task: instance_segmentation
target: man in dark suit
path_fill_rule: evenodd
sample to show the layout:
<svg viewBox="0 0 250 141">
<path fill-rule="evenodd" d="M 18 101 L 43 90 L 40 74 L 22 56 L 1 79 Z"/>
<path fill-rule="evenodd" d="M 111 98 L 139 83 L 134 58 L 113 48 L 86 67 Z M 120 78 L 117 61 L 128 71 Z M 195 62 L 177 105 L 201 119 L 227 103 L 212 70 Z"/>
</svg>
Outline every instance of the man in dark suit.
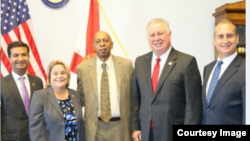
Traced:
<svg viewBox="0 0 250 141">
<path fill-rule="evenodd" d="M 214 39 L 214 45 L 218 52 L 218 59 L 209 64 L 204 68 L 203 80 L 204 80 L 202 92 L 203 110 L 203 124 L 245 124 L 245 76 L 245 60 L 240 57 L 237 52 L 237 46 L 239 38 L 236 30 L 236 26 L 230 21 L 226 19 L 224 19 L 219 22 L 215 28 Z M 214 84 L 214 74 L 215 74 L 218 62 L 223 62 L 220 66 L 220 70 L 218 73 L 218 80 L 216 84 Z"/>
<path fill-rule="evenodd" d="M 171 44 L 171 33 L 168 22 L 163 19 L 153 19 L 148 23 L 147 32 L 149 44 L 153 51 L 150 52 L 137 58 L 135 62 L 134 81 L 133 87 L 134 91 L 132 98 L 132 113 L 131 124 L 133 132 L 132 136 L 135 141 L 173 141 L 173 125 L 192 124 L 200 124 L 202 117 L 201 81 L 201 77 L 198 68 L 196 60 L 194 57 L 175 50 Z M 158 71 L 158 76 L 154 74 Z M 159 63 L 155 60 L 160 60 Z"/>
<path fill-rule="evenodd" d="M 35 76 L 30 76 L 32 75 L 27 74 L 27 69 L 29 62 L 29 46 L 21 41 L 14 41 L 8 45 L 7 49 L 9 60 L 11 64 L 12 68 L 12 72 L 8 75 L 2 79 L 1 86 L 1 125 L 1 140 L 4 141 L 6 140 L 11 141 L 29 141 L 30 139 L 29 135 L 28 120 L 28 112 L 29 102 L 23 103 L 23 99 L 28 98 L 27 100 L 31 99 L 32 93 L 36 90 L 43 89 L 43 83 L 41 79 Z M 28 95 L 24 96 L 23 88 L 21 82 L 20 77 L 25 77 L 24 82 L 28 92 Z"/>
</svg>

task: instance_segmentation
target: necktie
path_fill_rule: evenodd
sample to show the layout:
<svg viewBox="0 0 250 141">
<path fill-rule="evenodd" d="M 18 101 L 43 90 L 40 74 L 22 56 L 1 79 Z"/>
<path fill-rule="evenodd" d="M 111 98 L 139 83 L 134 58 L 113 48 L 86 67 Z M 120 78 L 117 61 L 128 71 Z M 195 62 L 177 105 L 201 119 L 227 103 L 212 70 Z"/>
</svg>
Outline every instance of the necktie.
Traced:
<svg viewBox="0 0 250 141">
<path fill-rule="evenodd" d="M 155 64 L 152 76 L 152 81 L 151 79 L 152 83 L 152 88 L 154 94 L 157 86 L 159 74 L 160 68 L 160 64 L 158 63 L 162 60 L 159 58 L 156 59 L 156 64 Z M 150 129 L 154 128 L 153 127 L 152 118 L 150 124 Z"/>
<path fill-rule="evenodd" d="M 160 64 L 158 63 L 162 60 L 159 58 L 156 59 L 156 64 L 155 64 L 152 76 L 152 89 L 154 94 L 156 89 L 157 86 L 159 74 L 160 68 Z"/>
<path fill-rule="evenodd" d="M 101 118 L 105 123 L 109 122 L 109 121 L 111 118 L 110 100 L 109 93 L 109 83 L 108 76 L 106 68 L 106 63 L 103 63 L 102 65 L 103 71 L 101 79 L 101 105 L 100 103 L 101 107 Z"/>
<path fill-rule="evenodd" d="M 28 115 L 29 109 L 30 100 L 28 92 L 24 82 L 25 77 L 20 77 L 19 80 L 21 81 L 21 85 L 22 95 L 23 101 L 27 115 Z"/>
<path fill-rule="evenodd" d="M 215 69 L 210 83 L 207 96 L 207 103 L 209 103 L 212 96 L 215 88 L 218 82 L 221 68 L 221 64 L 223 64 L 223 62 L 222 61 L 218 61 L 217 64 L 216 68 Z"/>
</svg>

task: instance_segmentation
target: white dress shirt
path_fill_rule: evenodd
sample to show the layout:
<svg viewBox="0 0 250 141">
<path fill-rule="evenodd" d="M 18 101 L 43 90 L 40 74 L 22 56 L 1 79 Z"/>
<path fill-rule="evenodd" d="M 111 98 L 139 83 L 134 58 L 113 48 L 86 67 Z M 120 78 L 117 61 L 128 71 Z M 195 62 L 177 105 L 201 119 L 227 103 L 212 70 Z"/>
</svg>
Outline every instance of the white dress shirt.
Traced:
<svg viewBox="0 0 250 141">
<path fill-rule="evenodd" d="M 172 46 L 170 46 L 170 48 L 163 54 L 159 57 L 161 60 L 159 63 L 160 63 L 160 70 L 158 78 L 159 80 L 162 71 L 164 67 L 170 52 L 172 48 Z M 155 60 L 158 58 L 155 54 L 153 51 L 153 53 L 151 65 L 151 78 L 153 74 L 154 67 L 157 61 Z"/>
<path fill-rule="evenodd" d="M 20 94 L 21 94 L 22 99 L 23 99 L 21 87 L 21 81 L 18 79 L 21 77 L 25 77 L 24 82 L 26 87 L 28 91 L 29 96 L 30 98 L 30 90 L 31 92 L 30 88 L 30 84 L 29 79 L 27 73 L 26 73 L 22 76 L 20 76 L 14 72 L 12 70 L 12 75 L 17 86 Z"/>
<path fill-rule="evenodd" d="M 114 117 L 120 117 L 120 94 L 118 93 L 116 77 L 115 72 L 115 70 L 113 62 L 111 55 L 108 60 L 105 62 L 107 66 L 106 65 L 107 74 L 108 72 L 109 84 L 110 97 L 111 111 L 111 116 Z M 102 65 L 103 62 L 97 57 L 96 61 L 97 75 L 97 84 L 98 92 L 99 108 L 98 115 L 100 118 L 100 105 L 101 85 L 101 78 L 103 70 Z"/>
<path fill-rule="evenodd" d="M 221 65 L 221 69 L 219 77 L 220 80 L 220 78 L 231 63 L 235 58 L 237 56 L 237 52 L 235 52 L 235 53 L 227 57 L 222 60 L 221 60 L 218 56 L 217 61 L 209 77 L 208 82 L 206 88 L 206 95 L 207 95 L 211 80 L 214 72 L 215 68 L 216 67 L 219 60 L 223 61 L 223 63 Z"/>
</svg>

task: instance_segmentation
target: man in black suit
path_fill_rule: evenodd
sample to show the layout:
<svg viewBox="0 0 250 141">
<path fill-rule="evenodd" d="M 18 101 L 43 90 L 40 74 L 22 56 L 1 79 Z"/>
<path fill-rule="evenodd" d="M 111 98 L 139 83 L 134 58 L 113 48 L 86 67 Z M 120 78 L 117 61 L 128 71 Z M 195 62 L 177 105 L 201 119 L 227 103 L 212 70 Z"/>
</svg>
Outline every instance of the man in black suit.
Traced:
<svg viewBox="0 0 250 141">
<path fill-rule="evenodd" d="M 201 78 L 195 57 L 175 50 L 171 44 L 171 31 L 168 22 L 163 19 L 154 19 L 149 22 L 147 29 L 147 35 L 150 47 L 154 50 L 137 58 L 135 63 L 134 80 L 134 92 L 132 96 L 132 122 L 131 124 L 133 132 L 132 138 L 136 141 L 173 141 L 173 125 L 192 124 L 200 124 L 202 117 L 201 81 Z M 158 76 L 156 75 L 158 70 Z"/>
<path fill-rule="evenodd" d="M 236 29 L 236 27 L 230 20 L 224 19 L 219 22 L 215 28 L 214 39 L 214 45 L 218 52 L 218 58 L 214 61 L 209 64 L 204 68 L 203 79 L 204 80 L 202 92 L 203 110 L 203 124 L 245 124 L 245 87 L 245 60 L 240 57 L 237 52 L 237 46 L 239 39 Z M 214 78 L 217 66 L 221 60 L 220 70 L 218 73 L 218 80 L 216 84 L 214 84 Z"/>
<path fill-rule="evenodd" d="M 12 72 L 1 80 L 1 138 L 2 141 L 8 140 L 9 141 L 30 141 L 28 123 L 28 116 L 29 102 L 23 103 L 23 99 L 27 98 L 27 100 L 31 99 L 32 93 L 36 90 L 43 89 L 43 83 L 41 79 L 35 76 L 30 76 L 32 75 L 27 74 L 27 69 L 29 62 L 30 57 L 29 56 L 29 46 L 21 41 L 14 41 L 8 45 L 7 50 L 8 55 L 12 68 Z M 21 82 L 20 77 L 25 77 L 24 80 L 28 95 L 23 96 L 23 88 Z"/>
</svg>

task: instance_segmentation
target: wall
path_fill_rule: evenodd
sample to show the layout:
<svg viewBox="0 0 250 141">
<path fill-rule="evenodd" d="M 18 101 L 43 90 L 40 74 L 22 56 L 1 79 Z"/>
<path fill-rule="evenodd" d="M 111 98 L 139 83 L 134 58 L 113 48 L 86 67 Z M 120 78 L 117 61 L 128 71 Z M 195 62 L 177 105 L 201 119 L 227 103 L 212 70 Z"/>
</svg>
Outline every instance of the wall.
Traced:
<svg viewBox="0 0 250 141">
<path fill-rule="evenodd" d="M 201 75 L 203 72 L 203 67 L 210 62 L 214 60 L 213 39 L 213 32 L 215 20 L 212 15 L 215 11 L 216 8 L 228 3 L 233 3 L 240 0 L 139 0 L 100 0 L 109 21 L 127 53 L 129 58 L 134 61 L 136 57 L 150 51 L 146 38 L 146 34 L 145 29 L 148 21 L 153 18 L 160 17 L 167 19 L 170 23 L 170 27 L 172 31 L 172 45 L 178 50 L 192 55 L 196 57 Z M 83 16 L 86 8 L 89 4 L 89 0 L 71 0 L 63 7 L 59 9 L 53 9 L 48 7 L 40 0 L 27 0 L 30 10 L 30 14 L 32 18 L 37 45 L 44 68 L 47 69 L 49 62 L 55 59 L 60 59 L 70 65 L 71 60 L 83 20 Z M 72 77 L 72 82 L 77 82 L 76 81 L 76 77 Z M 71 87 L 75 89 L 77 87 L 72 83 Z M 248 112 L 247 119 L 250 119 L 250 115 Z M 249 93 L 250 89 L 248 86 L 247 90 Z M 249 102 L 250 101 L 250 97 L 247 97 Z M 249 103 L 246 107 L 250 107 Z"/>
<path fill-rule="evenodd" d="M 121 1 L 115 0 L 100 0 L 101 3 L 105 11 L 110 23 L 126 51 L 130 59 L 134 61 L 137 56 L 147 53 L 150 49 L 147 41 L 145 29 L 148 21 L 153 18 L 160 17 L 167 19 L 170 23 L 170 27 L 172 31 L 172 45 L 178 50 L 192 55 L 196 57 L 201 74 L 203 71 L 203 67 L 214 59 L 213 38 L 214 18 L 212 15 L 217 7 L 221 6 L 227 3 L 232 3 L 238 1 L 238 0 L 174 0 L 143 0 L 145 2 L 132 0 Z M 86 8 L 89 4 L 89 0 L 76 0 L 70 1 L 63 7 L 59 9 L 53 9 L 47 6 L 41 1 L 27 0 L 30 10 L 30 14 L 32 19 L 37 46 L 40 53 L 41 59 L 45 69 L 46 69 L 50 61 L 56 59 L 60 59 L 70 65 L 72 56 L 73 54 L 83 21 L 83 16 Z M 72 78 L 74 82 L 76 82 L 75 78 Z M 75 85 L 70 87 L 75 88 Z"/>
</svg>

